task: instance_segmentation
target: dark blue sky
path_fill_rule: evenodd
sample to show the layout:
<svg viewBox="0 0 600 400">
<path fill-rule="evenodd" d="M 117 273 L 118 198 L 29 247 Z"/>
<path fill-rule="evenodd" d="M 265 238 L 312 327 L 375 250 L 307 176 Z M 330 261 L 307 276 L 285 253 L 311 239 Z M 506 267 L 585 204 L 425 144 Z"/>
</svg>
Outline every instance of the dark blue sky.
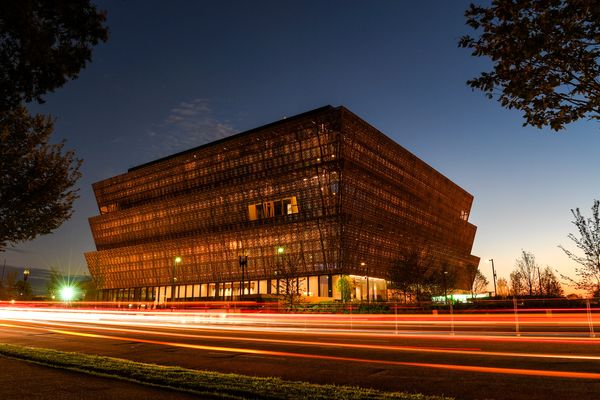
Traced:
<svg viewBox="0 0 600 400">
<path fill-rule="evenodd" d="M 46 98 L 48 103 L 31 108 L 57 117 L 55 140 L 64 138 L 84 161 L 81 194 L 74 217 L 55 233 L 3 253 L 8 264 L 58 268 L 80 273 L 86 270 L 82 252 L 94 249 L 87 218 L 98 213 L 90 183 L 127 171 L 128 167 L 327 104 L 344 105 L 476 196 L 470 220 L 478 229 L 473 254 L 495 260 L 499 275 L 507 277 L 522 249 L 533 251 L 540 263 L 570 274 L 573 266 L 556 246 L 569 243 L 566 235 L 572 231 L 570 208 L 579 207 L 588 211 L 600 188 L 599 125 L 590 121 L 575 124 L 560 134 L 523 127 L 519 113 L 504 109 L 466 86 L 465 81 L 490 66 L 485 60 L 475 59 L 456 45 L 460 36 L 468 32 L 463 15 L 469 1 L 280 1 L 240 1 L 202 2 L 176 1 L 102 1 L 97 4 L 108 12 L 109 42 L 95 49 L 93 60 L 80 77 Z M 489 276 L 489 266 L 483 262 L 479 267 Z"/>
</svg>

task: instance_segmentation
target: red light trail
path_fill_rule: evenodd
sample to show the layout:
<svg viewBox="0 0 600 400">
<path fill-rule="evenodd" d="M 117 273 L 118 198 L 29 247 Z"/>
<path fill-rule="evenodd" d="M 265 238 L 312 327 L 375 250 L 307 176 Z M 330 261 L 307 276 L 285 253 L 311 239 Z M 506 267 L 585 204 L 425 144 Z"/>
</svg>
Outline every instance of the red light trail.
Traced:
<svg viewBox="0 0 600 400">
<path fill-rule="evenodd" d="M 55 309 L 10 307 L 0 309 L 0 327 L 26 331 L 41 331 L 89 340 L 132 342 L 157 346 L 183 348 L 200 351 L 247 354 L 318 361 L 396 366 L 467 372 L 576 379 L 600 380 L 600 373 L 593 371 L 570 371 L 534 368 L 509 368 L 504 366 L 468 365 L 463 361 L 459 363 L 439 362 L 420 362 L 392 359 L 394 354 L 414 355 L 418 354 L 448 357 L 467 357 L 476 364 L 481 360 L 524 359 L 583 361 L 596 370 L 600 369 L 600 339 L 582 336 L 589 317 L 583 313 L 571 312 L 535 314 L 526 312 L 520 318 L 520 325 L 545 329 L 517 337 L 509 331 L 499 332 L 494 328 L 506 325 L 508 316 L 500 314 L 457 315 L 451 318 L 420 314 L 404 315 L 397 319 L 392 315 L 362 315 L 358 318 L 346 315 L 276 314 L 250 314 L 211 312 Z M 579 353 L 549 351 L 502 351 L 481 348 L 495 343 L 502 343 L 508 345 L 541 345 L 576 346 Z M 348 343 L 343 340 L 442 341 L 452 346 L 409 344 Z M 362 351 L 366 356 L 349 356 L 327 353 L 333 351 Z M 233 345 L 198 344 L 198 340 L 228 342 Z M 465 331 L 448 331 L 450 322 Z M 477 346 L 453 346 L 464 342 L 477 342 Z M 314 340 L 314 335 L 325 336 L 331 340 Z M 556 327 L 573 329 L 565 332 L 553 331 Z M 486 331 L 473 331 L 473 327 L 489 329 Z M 292 350 L 277 350 L 291 345 Z M 281 338 L 281 334 L 295 337 Z"/>
</svg>

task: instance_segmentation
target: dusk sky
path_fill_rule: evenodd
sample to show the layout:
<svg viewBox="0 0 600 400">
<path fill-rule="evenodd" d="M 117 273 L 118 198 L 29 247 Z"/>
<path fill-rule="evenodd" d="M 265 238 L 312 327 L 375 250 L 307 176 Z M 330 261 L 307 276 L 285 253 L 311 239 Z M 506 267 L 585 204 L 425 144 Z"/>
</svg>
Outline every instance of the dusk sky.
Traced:
<svg viewBox="0 0 600 400">
<path fill-rule="evenodd" d="M 87 218 L 99 214 L 90 184 L 127 171 L 129 167 L 328 104 L 345 106 L 475 196 L 470 220 L 478 229 L 472 253 L 483 258 L 479 268 L 491 279 L 491 268 L 484 260 L 494 258 L 499 277 L 507 277 L 522 249 L 533 252 L 541 266 L 549 265 L 564 274 L 573 275 L 573 265 L 557 246 L 561 244 L 573 248 L 567 236 L 573 230 L 571 208 L 580 207 L 588 217 L 593 200 L 599 197 L 600 179 L 600 124 L 586 120 L 559 132 L 522 127 L 522 116 L 471 90 L 464 82 L 490 66 L 488 61 L 471 57 L 469 51 L 456 46 L 460 36 L 469 32 L 463 14 L 469 1 L 277 1 L 198 2 L 182 1 L 103 1 L 96 3 L 108 13 L 109 41 L 95 48 L 92 61 L 79 77 L 47 97 L 46 105 L 33 105 L 31 110 L 54 115 L 57 120 L 54 140 L 64 139 L 84 161 L 74 217 L 54 233 L 2 253 L 8 265 L 58 269 L 73 273 L 87 273 L 83 252 L 95 250 Z"/>
</svg>

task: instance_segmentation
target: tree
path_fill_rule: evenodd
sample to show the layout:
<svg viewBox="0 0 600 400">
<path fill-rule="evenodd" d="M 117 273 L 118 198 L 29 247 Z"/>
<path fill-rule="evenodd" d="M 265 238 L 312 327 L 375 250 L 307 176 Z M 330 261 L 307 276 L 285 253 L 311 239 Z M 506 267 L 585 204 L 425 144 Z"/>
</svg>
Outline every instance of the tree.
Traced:
<svg viewBox="0 0 600 400">
<path fill-rule="evenodd" d="M 568 237 L 584 255 L 578 255 L 563 247 L 559 246 L 571 260 L 575 261 L 579 266 L 575 270 L 580 280 L 575 280 L 567 277 L 563 277 L 572 283 L 578 289 L 585 290 L 591 293 L 600 290 L 600 200 L 594 200 L 592 207 L 592 218 L 585 218 L 581 213 L 579 207 L 571 211 L 575 219 L 571 222 L 576 226 L 579 233 L 578 236 L 571 233 Z"/>
<path fill-rule="evenodd" d="M 432 273 L 429 280 L 430 282 L 431 294 L 439 296 L 443 294 L 447 299 L 447 296 L 452 294 L 456 287 L 457 277 L 455 268 L 448 265 L 442 265 L 440 269 L 435 269 Z"/>
<path fill-rule="evenodd" d="M 277 278 L 277 287 L 279 296 L 282 298 L 287 310 L 293 310 L 296 305 L 301 302 L 303 297 L 298 288 L 303 285 L 305 278 L 301 278 L 302 255 L 298 254 L 287 254 L 285 251 L 277 255 L 275 270 L 275 274 Z"/>
<path fill-rule="evenodd" d="M 7 296 L 6 291 L 3 280 L 0 280 L 0 300 L 5 300 Z"/>
<path fill-rule="evenodd" d="M 475 294 L 480 293 L 486 290 L 489 284 L 489 282 L 487 278 L 483 275 L 479 269 L 476 272 L 471 289 L 472 298 L 473 297 L 475 297 Z"/>
<path fill-rule="evenodd" d="M 63 152 L 64 142 L 57 144 L 50 144 L 49 139 L 53 129 L 53 122 L 50 118 L 39 115 L 31 117 L 23 106 L 16 109 L 0 114 L 0 251 L 9 244 L 32 239 L 39 235 L 50 233 L 71 216 L 73 203 L 76 198 L 78 189 L 71 188 L 80 176 L 79 168 L 82 160 L 76 159 L 73 151 Z"/>
<path fill-rule="evenodd" d="M 24 102 L 38 101 L 43 102 L 43 95 L 62 86 L 69 80 L 77 78 L 79 72 L 91 59 L 92 47 L 107 40 L 108 32 L 104 24 L 106 17 L 103 12 L 99 12 L 89 0 L 57 0 L 53 1 L 37 0 L 7 0 L 0 3 L 0 72 L 0 112 L 13 109 Z"/>
<path fill-rule="evenodd" d="M 7 299 L 14 300 L 17 296 L 16 288 L 16 284 L 18 279 L 18 273 L 15 271 L 11 271 L 7 273 L 6 286 L 5 294 Z"/>
<path fill-rule="evenodd" d="M 76 159 L 72 151 L 62 152 L 64 143 L 49 145 L 49 138 L 53 130 L 53 121 L 49 118 L 38 115 L 31 117 L 21 103 L 33 101 L 43 102 L 43 95 L 65 84 L 68 80 L 77 78 L 79 72 L 91 58 L 91 49 L 101 41 L 107 41 L 107 30 L 104 25 L 105 15 L 97 10 L 89 0 L 57 0 L 53 1 L 35 0 L 7 1 L 0 2 L 0 221 L 0 252 L 8 245 L 32 239 L 39 235 L 50 233 L 70 217 L 77 190 L 71 189 L 80 175 L 79 168 L 81 161 Z"/>
<path fill-rule="evenodd" d="M 32 291 L 31 287 L 30 282 L 22 280 L 20 280 L 15 283 L 15 293 L 18 300 L 30 300 L 32 295 Z"/>
<path fill-rule="evenodd" d="M 549 266 L 545 266 L 547 267 L 540 273 L 540 295 L 548 296 L 557 297 L 563 296 L 563 290 L 561 284 L 552 270 Z"/>
<path fill-rule="evenodd" d="M 417 291 L 420 289 L 418 283 L 419 279 L 417 278 L 428 268 L 423 265 L 424 261 L 417 251 L 411 251 L 409 254 L 400 259 L 395 261 L 389 271 L 388 282 L 389 280 L 389 288 L 397 299 L 401 294 L 404 299 L 404 303 L 409 303 L 412 299 L 417 297 Z"/>
<path fill-rule="evenodd" d="M 499 278 L 497 281 L 497 295 L 503 297 L 504 297 L 508 296 L 510 292 L 507 280 L 504 278 Z"/>
<path fill-rule="evenodd" d="M 563 129 L 565 125 L 582 118 L 600 120 L 600 66 L 598 62 L 600 55 L 600 8 L 595 0 L 494 0 L 488 8 L 471 4 L 465 15 L 467 25 L 481 33 L 475 37 L 464 35 L 459 42 L 459 47 L 471 49 L 473 56 L 490 58 L 493 63 L 492 71 L 483 73 L 466 83 L 473 88 L 481 90 L 490 98 L 498 94 L 498 100 L 503 107 L 522 111 L 525 119 L 524 125 L 539 127 L 548 126 L 557 131 Z"/>
<path fill-rule="evenodd" d="M 342 302 L 345 303 L 351 300 L 352 283 L 347 275 L 342 275 L 338 281 L 337 284 L 337 288 L 340 293 Z"/>
<path fill-rule="evenodd" d="M 403 294 L 406 303 L 410 299 L 415 299 L 418 301 L 430 299 L 432 295 L 441 295 L 453 291 L 456 281 L 456 275 L 453 268 L 437 265 L 426 248 L 414 248 L 403 257 L 395 261 L 389 273 L 388 278 L 390 285 L 390 289 L 398 294 Z"/>
<path fill-rule="evenodd" d="M 538 274 L 539 274 L 539 267 L 536 262 L 533 253 L 522 250 L 521 256 L 516 260 L 515 265 L 515 271 L 518 272 L 518 275 L 522 282 L 521 286 L 528 292 L 529 296 L 533 296 Z M 511 273 L 511 281 L 513 276 Z"/>
<path fill-rule="evenodd" d="M 510 294 L 513 296 L 519 296 L 523 294 L 525 290 L 520 272 L 516 270 L 514 270 L 510 275 Z"/>
<path fill-rule="evenodd" d="M 98 284 L 98 280 L 94 280 L 92 277 L 89 277 L 79 282 L 79 288 L 82 297 L 84 301 L 97 301 L 99 296 L 100 290 Z"/>
<path fill-rule="evenodd" d="M 58 299 L 60 290 L 64 283 L 65 279 L 62 273 L 57 270 L 56 268 L 52 267 L 50 271 L 50 278 L 46 285 L 47 298 L 50 300 Z"/>
</svg>

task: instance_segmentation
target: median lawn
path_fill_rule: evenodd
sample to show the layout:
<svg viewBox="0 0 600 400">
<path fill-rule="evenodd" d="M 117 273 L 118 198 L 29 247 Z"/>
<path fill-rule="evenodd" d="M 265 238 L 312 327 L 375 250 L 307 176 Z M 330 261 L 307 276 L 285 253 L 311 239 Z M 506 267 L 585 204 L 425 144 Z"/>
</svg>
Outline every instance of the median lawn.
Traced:
<svg viewBox="0 0 600 400">
<path fill-rule="evenodd" d="M 205 398 L 232 399 L 395 399 L 418 400 L 441 400 L 450 398 L 393 392 L 387 392 L 356 387 L 312 384 L 304 382 L 288 381 L 277 378 L 256 377 L 149 364 L 115 358 L 54 350 L 18 346 L 0 343 L 0 354 L 48 366 L 82 372 L 95 375 L 127 380 L 144 384 L 174 389 L 198 394 Z"/>
</svg>

